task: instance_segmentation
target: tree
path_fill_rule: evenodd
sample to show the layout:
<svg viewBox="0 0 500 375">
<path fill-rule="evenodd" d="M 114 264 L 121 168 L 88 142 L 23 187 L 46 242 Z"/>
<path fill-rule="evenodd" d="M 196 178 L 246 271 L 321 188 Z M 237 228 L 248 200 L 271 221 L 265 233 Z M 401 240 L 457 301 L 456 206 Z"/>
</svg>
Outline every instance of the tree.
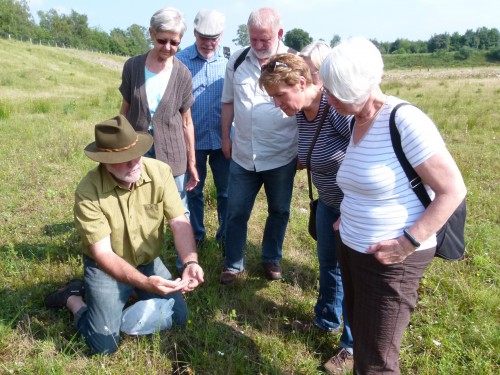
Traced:
<svg viewBox="0 0 500 375">
<path fill-rule="evenodd" d="M 38 15 L 40 19 L 40 28 L 47 30 L 51 38 L 57 43 L 67 45 L 71 45 L 72 35 L 73 31 L 71 26 L 67 19 L 63 15 L 59 15 L 55 9 L 50 9 L 48 12 L 38 11 Z"/>
<path fill-rule="evenodd" d="M 32 35 L 32 32 L 35 25 L 26 0 L 21 0 L 17 1 L 13 0 L 0 0 L 0 32 L 8 34 L 18 35 L 27 37 Z"/>
<path fill-rule="evenodd" d="M 438 50 L 447 51 L 449 50 L 450 42 L 450 36 L 447 32 L 443 34 L 434 34 L 430 39 L 428 42 L 428 51 L 432 53 L 433 52 L 437 52 Z"/>
<path fill-rule="evenodd" d="M 339 35 L 335 34 L 332 38 L 330 42 L 330 47 L 334 47 L 341 42 L 341 37 Z"/>
<path fill-rule="evenodd" d="M 405 54 L 409 52 L 411 47 L 411 43 L 409 40 L 405 39 L 396 39 L 396 41 L 392 43 L 392 44 L 389 50 L 389 53 L 392 53 Z"/>
<path fill-rule="evenodd" d="M 455 32 L 451 35 L 450 40 L 450 51 L 459 51 L 462 46 L 464 45 L 464 41 L 462 36 L 457 32 Z"/>
<path fill-rule="evenodd" d="M 129 55 L 138 55 L 146 52 L 150 49 L 151 41 L 149 35 L 148 28 L 136 24 L 132 24 L 127 30 L 127 37 L 129 41 L 128 48 Z"/>
<path fill-rule="evenodd" d="M 111 52 L 118 54 L 126 55 L 130 54 L 128 52 L 128 45 L 127 47 L 128 39 L 125 32 L 125 31 L 122 30 L 118 28 L 114 28 L 110 33 L 111 42 L 110 44 Z"/>
<path fill-rule="evenodd" d="M 468 29 L 464 35 L 464 37 L 463 35 L 464 45 L 469 47 L 478 49 L 479 47 L 479 39 L 474 31 L 470 29 Z"/>
<path fill-rule="evenodd" d="M 239 46 L 244 47 L 250 45 L 250 40 L 249 38 L 247 26 L 245 24 L 241 24 L 238 26 L 237 33 L 237 38 L 233 39 L 232 42 Z"/>
<path fill-rule="evenodd" d="M 312 39 L 307 32 L 299 28 L 294 28 L 285 34 L 284 42 L 287 46 L 299 51 L 304 47 L 312 42 Z"/>
</svg>

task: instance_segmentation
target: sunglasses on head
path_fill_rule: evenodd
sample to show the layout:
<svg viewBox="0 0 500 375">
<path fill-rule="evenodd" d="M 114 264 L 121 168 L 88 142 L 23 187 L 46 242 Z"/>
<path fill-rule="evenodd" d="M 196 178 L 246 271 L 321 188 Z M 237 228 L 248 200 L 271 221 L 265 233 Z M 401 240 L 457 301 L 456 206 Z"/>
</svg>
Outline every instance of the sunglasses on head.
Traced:
<svg viewBox="0 0 500 375">
<path fill-rule="evenodd" d="M 267 64 L 262 65 L 261 69 L 261 73 L 264 73 L 262 72 L 266 71 L 270 73 L 273 73 L 277 67 L 281 67 L 288 68 L 288 65 L 284 63 L 278 61 L 274 61 Z"/>
<path fill-rule="evenodd" d="M 180 45 L 181 41 L 177 41 L 169 39 L 161 39 L 155 38 L 158 44 L 163 45 L 169 44 L 174 47 L 176 47 Z"/>
</svg>

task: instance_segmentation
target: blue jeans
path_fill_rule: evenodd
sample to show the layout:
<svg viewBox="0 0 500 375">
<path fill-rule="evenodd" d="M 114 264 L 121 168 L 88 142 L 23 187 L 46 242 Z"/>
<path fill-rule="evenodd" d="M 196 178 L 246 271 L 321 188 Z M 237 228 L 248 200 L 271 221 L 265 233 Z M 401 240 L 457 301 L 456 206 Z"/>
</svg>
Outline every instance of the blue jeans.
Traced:
<svg viewBox="0 0 500 375">
<path fill-rule="evenodd" d="M 174 299 L 172 322 L 176 326 L 184 327 L 187 322 L 187 307 L 182 295 L 178 292 L 163 296 L 147 292 L 117 281 L 99 268 L 94 260 L 84 256 L 84 272 L 86 307 L 82 307 L 74 316 L 74 325 L 85 338 L 87 344 L 95 354 L 110 354 L 116 350 L 120 342 L 120 331 L 122 311 L 133 290 L 135 290 L 139 300 L 144 300 L 154 298 Z M 145 276 L 158 275 L 166 279 L 172 279 L 171 275 L 160 259 L 156 258 L 153 262 L 136 267 Z"/>
<path fill-rule="evenodd" d="M 196 150 L 196 164 L 200 180 L 195 188 L 187 193 L 190 215 L 191 224 L 193 228 L 195 240 L 201 241 L 205 239 L 206 231 L 204 224 L 204 198 L 203 191 L 207 174 L 207 158 L 211 169 L 217 194 L 217 214 L 219 226 L 216 233 L 216 240 L 225 242 L 225 223 L 228 192 L 229 160 L 226 159 L 221 149 L 216 150 Z"/>
<path fill-rule="evenodd" d="M 174 177 L 174 180 L 180 197 L 185 210 L 185 214 L 188 219 L 190 219 L 190 213 L 188 205 L 186 186 L 188 175 L 187 173 Z M 177 256 L 176 265 L 178 270 L 182 275 L 183 266 L 179 256 Z M 177 249 L 175 249 L 177 253 Z"/>
<path fill-rule="evenodd" d="M 317 302 L 314 309 L 315 313 L 314 323 L 323 330 L 331 330 L 336 329 L 342 324 L 341 315 L 343 315 L 344 323 L 344 327 L 340 342 L 341 347 L 348 349 L 352 352 L 353 344 L 353 340 L 349 323 L 345 312 L 343 303 L 344 295 L 342 283 L 340 267 L 337 259 L 336 238 L 332 225 L 340 217 L 340 211 L 323 203 L 320 198 L 318 205 L 316 214 L 317 240 L 317 251 L 319 263 L 319 292 Z"/>
<path fill-rule="evenodd" d="M 245 269 L 244 247 L 246 243 L 248 222 L 257 195 L 263 184 L 266 193 L 268 208 L 268 215 L 265 226 L 262 243 L 262 263 L 279 263 L 282 257 L 282 247 L 289 218 L 293 184 L 296 168 L 296 160 L 294 159 L 288 164 L 278 168 L 260 172 L 246 170 L 232 160 L 230 164 L 226 232 L 226 258 L 225 269 L 238 273 Z"/>
</svg>

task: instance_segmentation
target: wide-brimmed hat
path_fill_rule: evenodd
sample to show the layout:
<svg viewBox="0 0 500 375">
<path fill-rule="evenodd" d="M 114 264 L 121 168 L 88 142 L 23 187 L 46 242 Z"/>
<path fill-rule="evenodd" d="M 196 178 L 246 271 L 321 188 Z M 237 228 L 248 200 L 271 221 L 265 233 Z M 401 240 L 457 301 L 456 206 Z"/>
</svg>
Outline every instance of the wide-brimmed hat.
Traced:
<svg viewBox="0 0 500 375">
<path fill-rule="evenodd" d="M 223 32 L 225 23 L 225 18 L 224 14 L 214 10 L 202 10 L 197 13 L 194 22 L 194 30 L 203 37 L 210 38 L 216 38 Z"/>
<path fill-rule="evenodd" d="M 84 150 L 85 154 L 91 159 L 98 162 L 112 164 L 127 162 L 143 155 L 150 149 L 153 143 L 153 138 L 148 132 L 136 132 L 128 121 L 123 115 L 120 115 L 95 125 L 95 141 L 88 145 Z"/>
</svg>

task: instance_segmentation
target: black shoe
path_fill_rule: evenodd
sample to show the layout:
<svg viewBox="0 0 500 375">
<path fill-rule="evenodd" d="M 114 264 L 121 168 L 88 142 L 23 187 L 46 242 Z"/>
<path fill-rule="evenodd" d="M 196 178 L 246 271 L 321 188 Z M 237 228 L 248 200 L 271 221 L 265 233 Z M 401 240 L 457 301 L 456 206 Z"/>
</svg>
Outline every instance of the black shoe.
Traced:
<svg viewBox="0 0 500 375">
<path fill-rule="evenodd" d="M 282 279 L 282 271 L 281 267 L 277 264 L 271 263 L 263 263 L 264 272 L 267 279 L 270 280 L 278 280 Z"/>
<path fill-rule="evenodd" d="M 56 308 L 62 308 L 66 306 L 68 298 L 73 295 L 78 296 L 84 296 L 84 281 L 77 279 L 73 279 L 67 283 L 64 287 L 55 291 L 48 295 L 45 299 L 45 305 L 47 309 Z"/>
<path fill-rule="evenodd" d="M 229 270 L 225 269 L 221 274 L 220 276 L 220 280 L 221 284 L 225 285 L 229 285 L 235 283 L 238 277 L 238 274 Z"/>
</svg>

